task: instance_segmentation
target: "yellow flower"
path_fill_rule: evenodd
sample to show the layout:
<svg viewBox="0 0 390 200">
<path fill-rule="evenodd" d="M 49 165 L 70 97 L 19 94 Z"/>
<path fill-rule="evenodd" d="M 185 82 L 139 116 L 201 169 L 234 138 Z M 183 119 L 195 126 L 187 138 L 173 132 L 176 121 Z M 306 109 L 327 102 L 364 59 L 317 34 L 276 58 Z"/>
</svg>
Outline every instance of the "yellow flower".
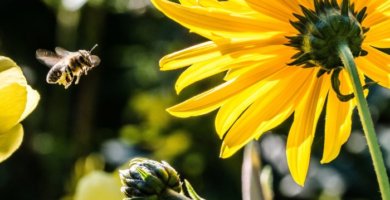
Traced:
<svg viewBox="0 0 390 200">
<path fill-rule="evenodd" d="M 351 131 L 351 115 L 356 104 L 351 83 L 337 52 L 337 44 L 341 42 L 348 44 L 357 64 L 362 83 L 366 77 L 389 89 L 390 57 L 378 49 L 390 46 L 390 0 L 350 0 L 271 0 L 179 0 L 180 4 L 174 3 L 167 0 L 152 0 L 153 4 L 167 16 L 196 33 L 211 40 L 166 56 L 160 60 L 161 70 L 171 70 L 190 66 L 181 74 L 176 83 L 177 94 L 191 84 L 219 73 L 226 72 L 224 83 L 168 109 L 171 114 L 180 117 L 188 117 L 201 115 L 219 109 L 215 121 L 216 130 L 223 142 L 221 150 L 221 158 L 229 157 L 251 140 L 257 139 L 266 132 L 278 126 L 294 113 L 294 120 L 289 132 L 286 151 L 289 169 L 295 181 L 300 185 L 304 184 L 309 164 L 312 144 L 318 120 L 326 101 L 325 140 L 321 163 L 328 163 L 337 157 L 341 147 L 347 140 Z"/>
<path fill-rule="evenodd" d="M 21 144 L 23 137 L 23 126 L 19 123 L 34 110 L 38 102 L 40 97 L 37 91 L 33 90 L 27 83 L 20 68 L 10 59 L 6 57 L 0 56 L 0 162 L 1 162 L 8 158 Z"/>
</svg>

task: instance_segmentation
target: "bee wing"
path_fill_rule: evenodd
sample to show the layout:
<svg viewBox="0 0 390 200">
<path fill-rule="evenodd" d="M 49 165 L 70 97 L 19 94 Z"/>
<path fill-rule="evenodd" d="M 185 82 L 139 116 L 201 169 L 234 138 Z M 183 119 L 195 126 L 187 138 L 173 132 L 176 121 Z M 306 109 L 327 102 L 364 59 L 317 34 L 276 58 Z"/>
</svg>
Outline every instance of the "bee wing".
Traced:
<svg viewBox="0 0 390 200">
<path fill-rule="evenodd" d="M 36 49 L 36 57 L 39 61 L 48 66 L 51 67 L 53 66 L 60 61 L 62 57 L 51 51 L 42 49 L 38 49 L 37 51 Z"/>
<path fill-rule="evenodd" d="M 71 52 L 68 51 L 61 47 L 56 47 L 55 50 L 56 53 L 61 56 L 64 57 L 70 54 Z"/>
</svg>

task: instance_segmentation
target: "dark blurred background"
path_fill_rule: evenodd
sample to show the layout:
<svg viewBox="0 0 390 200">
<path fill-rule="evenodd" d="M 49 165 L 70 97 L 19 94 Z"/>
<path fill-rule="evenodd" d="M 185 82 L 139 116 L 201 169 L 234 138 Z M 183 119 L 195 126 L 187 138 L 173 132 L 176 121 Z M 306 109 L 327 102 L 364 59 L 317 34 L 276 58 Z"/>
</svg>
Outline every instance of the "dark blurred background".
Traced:
<svg viewBox="0 0 390 200">
<path fill-rule="evenodd" d="M 241 199 L 241 174 L 242 151 L 228 159 L 219 159 L 220 141 L 213 128 L 215 112 L 198 118 L 180 119 L 170 116 L 164 109 L 220 82 L 220 75 L 190 87 L 177 97 L 174 91 L 174 82 L 181 71 L 159 72 L 158 61 L 162 56 L 205 40 L 171 21 L 153 8 L 148 0 L 3 0 L 0 3 L 0 55 L 11 57 L 23 70 L 29 82 L 41 95 L 41 100 L 37 108 L 24 122 L 25 136 L 22 146 L 12 157 L 0 164 L 0 199 L 33 199 L 46 200 L 59 199 L 74 192 L 74 182 L 75 166 L 78 161 L 95 154 L 104 161 L 104 169 L 110 173 L 133 157 L 140 156 L 167 161 L 178 170 L 182 178 L 188 179 L 200 195 L 208 199 Z M 286 166 L 285 149 L 286 134 L 292 120 L 286 122 L 270 134 L 266 134 L 259 143 L 263 165 L 270 165 L 273 169 L 275 199 L 380 199 L 379 191 L 365 141 L 355 112 L 354 119 L 354 130 L 349 141 L 343 148 L 338 158 L 330 164 L 320 165 L 323 143 L 323 117 L 319 124 L 317 137 L 313 146 L 313 157 L 308 179 L 304 188 L 297 186 L 290 177 Z M 96 44 L 100 45 L 93 52 L 103 60 L 99 66 L 81 78 L 79 85 L 72 85 L 67 91 L 61 86 L 47 84 L 45 80 L 49 69 L 35 59 L 35 50 L 39 48 L 53 50 L 57 45 L 74 52 L 79 49 L 89 49 Z M 369 99 L 387 165 L 390 166 L 390 132 L 389 91 L 373 86 Z"/>
</svg>

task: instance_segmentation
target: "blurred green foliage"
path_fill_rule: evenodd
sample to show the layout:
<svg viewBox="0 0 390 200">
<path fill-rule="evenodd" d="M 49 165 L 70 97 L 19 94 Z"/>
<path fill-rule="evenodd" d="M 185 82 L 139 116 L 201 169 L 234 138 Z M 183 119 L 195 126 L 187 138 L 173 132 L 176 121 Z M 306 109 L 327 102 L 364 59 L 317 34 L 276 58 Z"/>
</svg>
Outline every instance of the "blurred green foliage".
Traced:
<svg viewBox="0 0 390 200">
<path fill-rule="evenodd" d="M 73 195 L 74 188 L 81 176 L 95 169 L 102 169 L 111 172 L 134 156 L 141 156 L 159 160 L 166 160 L 180 173 L 182 178 L 189 180 L 199 194 L 207 199 L 241 199 L 241 182 L 240 178 L 241 152 L 231 158 L 223 160 L 218 157 L 221 143 L 213 128 L 214 113 L 199 118 L 179 119 L 170 116 L 164 109 L 216 84 L 219 77 L 191 86 L 178 97 L 174 91 L 174 81 L 180 72 L 159 72 L 158 61 L 162 56 L 205 40 L 189 32 L 154 9 L 148 0 L 33 0 L 26 1 L 14 0 L 1 0 L 0 5 L 0 54 L 13 58 L 23 69 L 31 85 L 41 93 L 41 101 L 35 112 L 24 122 L 25 138 L 21 148 L 9 159 L 0 165 L 0 187 L 1 199 L 30 199 L 51 200 Z M 314 166 L 305 188 L 296 188 L 293 182 L 289 181 L 284 158 L 283 142 L 291 123 L 287 122 L 276 130 L 272 137 L 267 134 L 261 143 L 264 162 L 274 167 L 275 199 L 336 199 L 343 198 L 377 199 L 379 195 L 369 156 L 364 149 L 364 144 L 357 136 L 352 147 L 363 144 L 363 150 L 355 152 L 343 147 L 340 157 L 330 165 Z M 67 90 L 57 85 L 48 85 L 45 81 L 48 68 L 38 62 L 35 58 L 35 50 L 41 48 L 53 50 L 57 45 L 72 51 L 79 49 L 90 49 L 96 42 L 100 46 L 93 52 L 103 60 L 99 66 L 82 78 L 79 85 L 73 85 Z M 374 87 L 371 93 L 370 99 L 375 119 L 385 131 L 382 135 L 389 134 L 386 124 L 390 118 L 388 101 L 390 94 Z M 342 180 L 344 190 L 339 193 L 333 193 L 320 181 L 323 170 L 331 177 L 335 176 Z M 315 142 L 313 163 L 318 163 L 322 150 L 323 136 L 319 133 L 320 140 Z"/>
</svg>

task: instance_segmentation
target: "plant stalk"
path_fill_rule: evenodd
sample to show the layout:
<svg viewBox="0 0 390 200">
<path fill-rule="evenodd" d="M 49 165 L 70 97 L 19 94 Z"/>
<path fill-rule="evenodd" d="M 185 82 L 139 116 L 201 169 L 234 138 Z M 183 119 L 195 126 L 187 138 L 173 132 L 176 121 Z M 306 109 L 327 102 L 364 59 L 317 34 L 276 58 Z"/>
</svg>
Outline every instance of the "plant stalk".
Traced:
<svg viewBox="0 0 390 200">
<path fill-rule="evenodd" d="M 169 188 L 166 188 L 164 192 L 161 193 L 163 194 L 160 194 L 158 199 L 161 200 L 191 200 L 191 199 Z"/>
<path fill-rule="evenodd" d="M 389 180 L 381 151 L 379 146 L 378 141 L 371 116 L 368 106 L 367 102 L 364 96 L 363 89 L 354 60 L 354 58 L 348 45 L 346 42 L 340 42 L 337 48 L 339 56 L 343 63 L 345 68 L 347 71 L 353 86 L 353 90 L 355 95 L 358 111 L 364 132 L 372 159 L 382 197 L 382 199 L 386 200 L 390 200 L 390 189 Z"/>
</svg>

